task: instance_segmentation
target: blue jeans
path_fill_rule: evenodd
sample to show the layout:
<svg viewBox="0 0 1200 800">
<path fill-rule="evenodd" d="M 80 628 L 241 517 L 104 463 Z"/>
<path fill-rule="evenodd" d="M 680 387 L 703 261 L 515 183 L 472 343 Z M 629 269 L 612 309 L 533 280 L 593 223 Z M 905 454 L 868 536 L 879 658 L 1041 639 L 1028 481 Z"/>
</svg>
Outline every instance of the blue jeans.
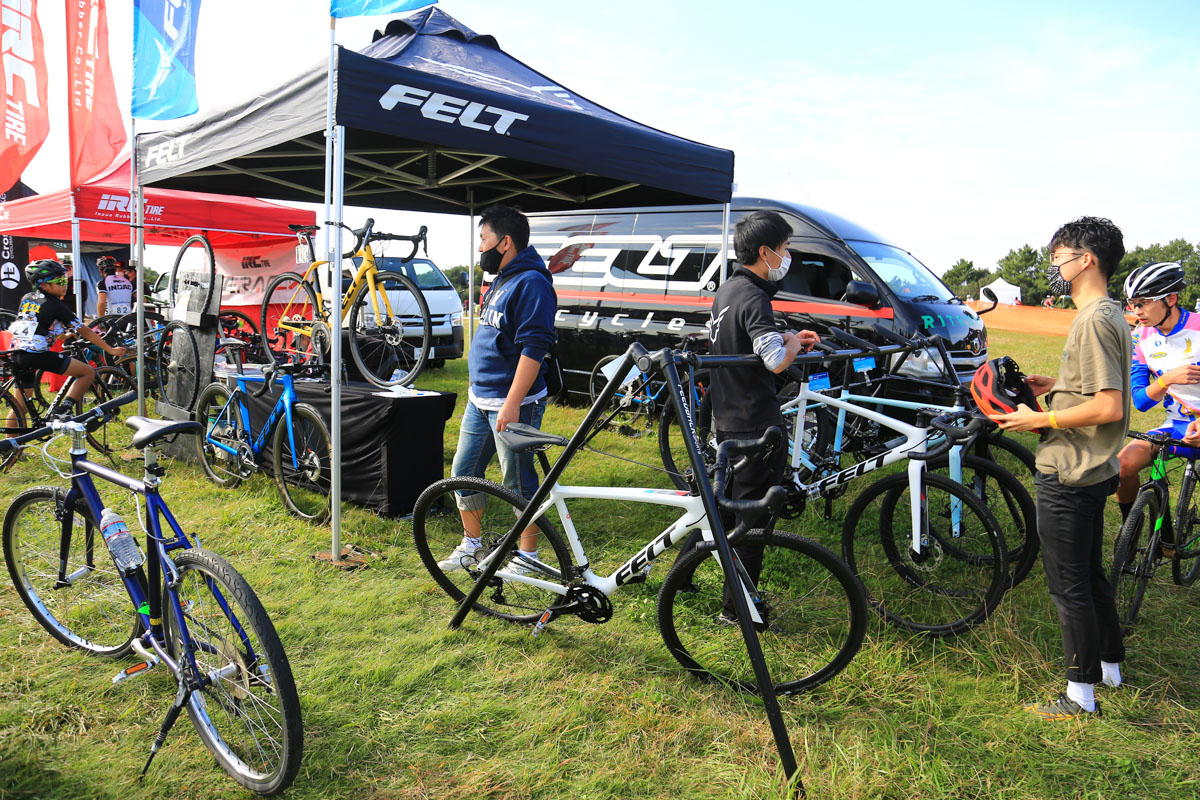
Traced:
<svg viewBox="0 0 1200 800">
<path fill-rule="evenodd" d="M 528 450 L 515 454 L 497 438 L 495 428 L 498 411 L 483 411 L 468 401 L 463 415 L 459 440 L 451 471 L 452 477 L 469 476 L 483 478 L 493 455 L 498 455 L 503 485 L 526 499 L 531 499 L 541 482 L 536 470 L 534 453 Z M 539 429 L 546 406 L 545 399 L 521 406 L 519 422 Z M 475 492 L 466 493 L 460 492 L 457 497 L 457 507 L 463 511 L 474 511 L 482 508 L 487 497 Z"/>
</svg>

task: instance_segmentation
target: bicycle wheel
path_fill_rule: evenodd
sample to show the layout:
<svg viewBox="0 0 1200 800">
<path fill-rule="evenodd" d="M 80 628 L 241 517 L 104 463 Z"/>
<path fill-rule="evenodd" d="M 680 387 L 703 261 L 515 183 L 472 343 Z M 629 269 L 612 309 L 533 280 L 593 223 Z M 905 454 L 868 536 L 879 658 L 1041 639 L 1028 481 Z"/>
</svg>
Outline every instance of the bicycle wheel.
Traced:
<svg viewBox="0 0 1200 800">
<path fill-rule="evenodd" d="M 634 377 L 620 385 L 603 413 L 603 418 L 608 418 L 607 427 L 624 435 L 635 438 L 645 435 L 651 428 L 656 410 L 656 403 L 651 391 L 649 377 L 632 367 Z M 611 363 L 623 358 L 623 354 L 602 357 L 592 369 L 589 381 L 589 395 L 593 405 L 610 378 L 602 372 Z"/>
<path fill-rule="evenodd" d="M 68 515 L 70 536 L 68 547 L 63 547 L 63 523 L 58 514 L 65 513 L 66 490 L 54 487 L 35 487 L 21 492 L 10 505 L 3 521 L 3 548 L 10 576 L 19 596 L 36 620 L 56 639 L 67 646 L 107 657 L 122 657 L 130 652 L 130 643 L 138 628 L 139 621 L 123 582 L 104 544 L 97 525 L 92 521 L 82 501 L 78 501 Z M 64 580 L 59 580 L 61 559 L 65 553 Z"/>
<path fill-rule="evenodd" d="M 159 339 L 156 357 L 157 374 L 162 385 L 160 389 L 161 396 L 176 407 L 188 410 L 192 409 L 201 381 L 211 379 L 211 369 L 202 375 L 198 347 L 189 325 L 179 322 L 171 322 L 163 330 Z"/>
<path fill-rule="evenodd" d="M 304 743 L 299 701 L 290 665 L 271 620 L 244 578 L 222 558 L 203 549 L 178 550 L 173 557 L 179 572 L 178 596 L 183 619 L 193 644 L 191 651 L 202 687 L 191 695 L 186 708 L 196 731 L 222 768 L 240 784 L 259 794 L 270 795 L 284 790 L 294 781 Z M 178 609 L 164 588 L 164 613 L 168 650 L 186 664 Z"/>
<path fill-rule="evenodd" d="M 502 486 L 483 479 L 469 477 L 446 478 L 431 485 L 419 497 L 413 512 L 413 534 L 415 547 L 423 563 L 437 584 L 458 604 L 479 577 L 477 562 L 485 558 L 509 531 L 526 504 L 524 499 Z M 534 623 L 547 608 L 564 605 L 565 596 L 526 584 L 506 581 L 495 575 L 488 588 L 481 594 L 474 607 L 479 612 L 517 623 Z M 544 516 L 532 523 L 539 536 L 538 563 L 525 565 L 544 580 L 565 583 L 571 566 L 569 552 L 552 522 Z M 484 494 L 484 507 L 472 513 L 478 522 L 482 545 L 475 555 L 475 562 L 444 567 L 438 562 L 447 559 L 464 538 L 464 526 L 456 504 L 458 491 Z"/>
<path fill-rule="evenodd" d="M 368 381 L 381 387 L 410 385 L 425 367 L 432 345 L 432 325 L 428 304 L 421 290 L 409 278 L 399 273 L 382 270 L 374 275 L 375 290 L 371 289 L 370 278 L 360 286 L 353 299 L 347 320 L 349 331 L 349 347 L 355 366 Z"/>
<path fill-rule="evenodd" d="M 292 418 L 290 430 L 285 419 L 277 424 L 273 437 L 273 463 L 276 482 L 284 503 L 293 514 L 318 524 L 324 524 L 331 516 L 331 491 L 332 451 L 329 431 L 317 409 L 307 404 L 299 403 L 292 406 Z"/>
<path fill-rule="evenodd" d="M 1011 586 L 1015 586 L 1025 578 L 1036 562 L 1040 547 L 1036 524 L 1036 505 L 1026 486 L 1015 476 L 994 461 L 967 454 L 962 460 L 960 477 L 950 474 L 948 456 L 930 463 L 928 468 L 959 482 L 965 487 L 991 511 L 1005 540 L 1011 578 Z"/>
<path fill-rule="evenodd" d="M 107 343 L 115 347 L 120 346 L 127 347 L 130 351 L 127 355 L 136 356 L 137 330 L 137 316 L 135 311 L 115 318 L 107 326 L 104 336 Z M 157 332 L 165 326 L 166 320 L 162 315 L 155 312 L 145 311 L 143 315 L 144 331 L 148 333 L 146 356 L 148 360 L 154 358 L 154 344 L 157 340 Z"/>
<path fill-rule="evenodd" d="M 1179 512 L 1175 520 L 1174 533 L 1178 556 L 1172 559 L 1172 577 L 1177 586 L 1192 586 L 1200 575 L 1200 510 L 1195 493 L 1196 483 L 1196 476 L 1187 472 L 1181 481 L 1179 493 Z"/>
<path fill-rule="evenodd" d="M 189 294 L 188 306 L 197 309 L 201 313 L 207 313 L 215 282 L 215 257 L 211 245 L 204 235 L 192 235 L 181 244 L 172 268 L 169 287 L 170 302 L 173 309 L 178 306 L 185 291 Z M 200 267 L 182 267 L 183 260 L 190 247 L 195 244 L 199 244 L 203 252 Z M 199 299 L 193 300 L 191 298 L 198 295 Z"/>
<path fill-rule="evenodd" d="M 125 420 L 131 413 L 130 409 L 136 409 L 136 404 L 131 404 L 118 409 L 114 417 L 100 427 L 87 433 L 87 440 L 96 451 L 111 457 L 129 450 L 135 432 L 125 425 Z M 136 382 L 123 370 L 116 367 L 98 367 L 93 384 L 85 395 L 84 402 L 79 408 L 80 414 L 97 404 L 136 390 Z"/>
<path fill-rule="evenodd" d="M 270 363 L 324 363 L 330 344 L 328 327 L 312 286 L 297 273 L 283 273 L 272 279 L 265 292 L 261 309 L 259 329 L 264 358 Z"/>
<path fill-rule="evenodd" d="M 924 472 L 918 498 L 910 498 L 907 473 L 891 475 L 871 484 L 856 498 L 845 518 L 842 540 L 843 558 L 863 583 L 869 604 L 890 623 L 908 630 L 936 636 L 956 635 L 983 621 L 995 610 L 1008 585 L 1007 552 L 994 517 L 983 503 L 961 485 L 941 475 Z M 929 532 L 923 535 L 919 554 L 912 550 L 911 503 L 924 499 Z"/>
<path fill-rule="evenodd" d="M 0 394 L 0 438 L 7 438 L 29 432 L 25 407 L 19 404 L 16 398 L 12 393 L 5 391 Z M 5 471 L 20 458 L 20 450 L 13 450 L 0 457 L 0 472 Z M 21 391 L 14 386 L 14 391 Z"/>
<path fill-rule="evenodd" d="M 233 488 L 246 476 L 240 454 L 227 452 L 214 444 L 218 442 L 238 451 L 244 443 L 249 443 L 249 437 L 243 427 L 239 412 L 240 402 L 229 403 L 231 392 L 225 384 L 217 382 L 209 385 L 202 391 L 196 405 L 193 419 L 205 426 L 205 432 L 195 437 L 198 455 L 205 474 L 218 487 Z"/>
<path fill-rule="evenodd" d="M 1113 562 L 1109 578 L 1114 591 L 1118 615 L 1124 633 L 1128 632 L 1135 622 L 1145 595 L 1147 585 L 1155 570 L 1155 561 L 1158 542 L 1155 527 L 1159 518 L 1160 506 L 1157 493 L 1152 490 L 1139 493 L 1115 542 Z"/>
<path fill-rule="evenodd" d="M 246 363 L 262 363 L 264 359 L 261 350 L 261 339 L 258 327 L 247 314 L 231 309 L 225 309 L 220 312 L 218 319 L 219 326 L 216 352 L 225 355 L 226 359 L 232 363 L 236 360 Z M 245 342 L 248 346 L 237 350 L 233 353 L 228 353 L 219 340 L 228 338 L 236 339 Z"/>
<path fill-rule="evenodd" d="M 865 635 L 868 614 L 862 588 L 850 569 L 834 553 L 813 541 L 791 533 L 754 531 L 742 538 L 738 547 L 763 546 L 763 570 L 749 593 L 764 623 L 757 632 L 776 694 L 792 694 L 817 687 L 842 671 L 859 650 Z M 669 651 L 685 668 L 702 679 L 715 680 L 741 690 L 757 693 L 758 688 L 739 625 L 721 618 L 733 615 L 732 607 L 724 608 L 725 575 L 715 555 L 715 543 L 702 543 L 674 563 L 661 588 L 657 608 L 659 629 Z"/>
<path fill-rule="evenodd" d="M 683 429 L 672 402 L 666 402 L 659 420 L 658 433 L 659 452 L 672 483 L 681 490 L 689 490 L 692 470 L 683 437 Z M 693 400 L 697 401 L 691 412 L 702 454 L 707 464 L 715 460 L 715 444 L 711 414 L 711 400 L 705 402 L 707 396 L 706 392 L 697 397 L 693 393 Z M 700 385 L 700 376 L 697 374 L 697 384 Z"/>
</svg>

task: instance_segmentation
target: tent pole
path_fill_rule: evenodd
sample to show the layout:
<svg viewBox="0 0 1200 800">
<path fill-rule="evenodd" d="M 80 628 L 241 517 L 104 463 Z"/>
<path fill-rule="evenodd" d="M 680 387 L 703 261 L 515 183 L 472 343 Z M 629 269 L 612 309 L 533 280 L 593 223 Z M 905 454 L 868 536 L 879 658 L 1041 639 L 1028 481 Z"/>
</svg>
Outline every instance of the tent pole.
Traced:
<svg viewBox="0 0 1200 800">
<path fill-rule="evenodd" d="M 332 447 L 331 484 L 331 558 L 334 564 L 342 562 L 341 527 L 342 444 L 342 388 L 341 379 L 342 369 L 341 270 L 341 227 L 334 227 L 331 239 L 332 246 L 328 254 L 328 259 L 333 269 L 330 291 L 332 300 L 332 307 L 330 315 L 332 347 L 331 352 L 331 443 Z M 341 224 L 343 215 L 345 150 L 345 126 L 337 125 L 334 130 L 332 222 Z"/>
<path fill-rule="evenodd" d="M 730 202 L 723 203 L 722 222 L 722 245 L 720 267 L 721 285 L 724 285 L 728 271 L 729 232 L 730 208 Z"/>
<path fill-rule="evenodd" d="M 136 118 L 131 117 L 131 189 L 130 194 L 132 203 L 130 239 L 131 251 L 137 259 L 135 288 L 138 300 L 136 307 L 136 371 L 138 399 L 138 415 L 146 416 L 145 355 L 145 345 L 143 333 L 145 329 L 145 315 L 144 268 L 141 248 L 144 207 L 140 200 L 141 196 L 137 182 L 138 170 L 136 136 Z"/>
<path fill-rule="evenodd" d="M 468 319 L 467 330 L 467 346 L 473 340 L 475 324 L 474 311 L 475 306 L 473 301 L 474 295 L 474 253 L 473 249 L 475 238 L 475 210 L 473 200 L 473 190 L 468 188 L 467 192 L 468 200 L 469 219 L 467 268 L 468 280 L 467 315 Z"/>
<path fill-rule="evenodd" d="M 73 279 L 76 303 L 75 312 L 78 319 L 82 320 L 84 316 L 82 285 L 82 272 L 80 230 L 79 221 L 76 214 L 75 199 L 75 192 L 72 188 L 71 195 L 71 222 Z"/>
<path fill-rule="evenodd" d="M 331 218 L 331 209 L 333 190 L 333 165 L 334 107 L 334 79 L 336 56 L 336 18 L 330 17 L 329 58 L 327 76 L 327 108 L 324 199 L 324 219 L 321 220 L 324 240 L 323 249 L 328 253 L 330 242 L 330 233 L 328 223 Z"/>
</svg>

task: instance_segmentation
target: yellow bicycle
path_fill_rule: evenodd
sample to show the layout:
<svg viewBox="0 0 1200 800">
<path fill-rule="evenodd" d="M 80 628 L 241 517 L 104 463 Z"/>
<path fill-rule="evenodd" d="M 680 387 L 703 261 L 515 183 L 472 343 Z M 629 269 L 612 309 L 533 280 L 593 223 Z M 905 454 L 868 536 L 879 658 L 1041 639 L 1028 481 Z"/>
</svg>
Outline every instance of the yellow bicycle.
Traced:
<svg viewBox="0 0 1200 800">
<path fill-rule="evenodd" d="M 427 248 L 427 229 L 423 225 L 417 234 L 409 236 L 374 232 L 374 219 L 367 219 L 365 226 L 357 231 L 339 223 L 356 237 L 355 246 L 342 259 L 362 259 L 352 280 L 343 283 L 343 297 L 340 312 L 352 362 L 364 379 L 380 387 L 412 384 L 425 365 L 431 349 L 432 327 L 428 305 L 420 289 L 410 278 L 397 272 L 378 270 L 371 243 L 383 241 L 404 241 L 412 243 L 412 250 L 400 263 L 410 262 L 422 245 Z M 297 234 L 300 252 L 306 247 L 309 266 L 302 275 L 294 272 L 279 274 L 267 285 L 261 309 L 260 335 L 265 353 L 270 362 L 324 363 L 329 355 L 331 301 L 322 293 L 321 268 L 329 262 L 316 260 L 312 238 L 317 226 L 288 226 Z"/>
</svg>

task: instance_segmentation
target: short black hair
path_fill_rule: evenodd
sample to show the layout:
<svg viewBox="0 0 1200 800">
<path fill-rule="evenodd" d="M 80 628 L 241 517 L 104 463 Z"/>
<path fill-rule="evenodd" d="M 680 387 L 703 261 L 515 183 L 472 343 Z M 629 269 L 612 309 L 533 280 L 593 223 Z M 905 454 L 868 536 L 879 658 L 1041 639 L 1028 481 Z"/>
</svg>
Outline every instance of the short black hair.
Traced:
<svg viewBox="0 0 1200 800">
<path fill-rule="evenodd" d="M 1102 273 L 1107 281 L 1112 276 L 1125 254 L 1122 232 L 1110 219 L 1097 217 L 1080 217 L 1061 226 L 1054 234 L 1049 245 L 1051 253 L 1059 246 L 1088 250 L 1096 257 Z"/>
<path fill-rule="evenodd" d="M 759 248 L 765 246 L 772 249 L 789 240 L 793 230 L 779 213 L 772 211 L 757 211 L 741 219 L 735 226 L 734 243 L 735 254 L 739 264 L 748 265 L 757 262 L 759 258 Z"/>
<path fill-rule="evenodd" d="M 479 225 L 487 225 L 499 239 L 510 236 L 518 252 L 528 247 L 530 232 L 529 220 L 517 208 L 509 206 L 495 205 L 483 210 L 480 215 Z"/>
</svg>

